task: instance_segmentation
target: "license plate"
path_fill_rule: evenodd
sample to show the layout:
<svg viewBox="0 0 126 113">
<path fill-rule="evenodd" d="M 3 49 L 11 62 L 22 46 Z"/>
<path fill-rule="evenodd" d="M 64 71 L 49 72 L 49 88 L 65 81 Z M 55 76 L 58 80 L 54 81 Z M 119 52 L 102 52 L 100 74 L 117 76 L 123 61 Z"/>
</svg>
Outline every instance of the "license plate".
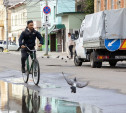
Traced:
<svg viewBox="0 0 126 113">
<path fill-rule="evenodd" d="M 126 56 L 115 56 L 115 59 L 126 59 Z"/>
</svg>

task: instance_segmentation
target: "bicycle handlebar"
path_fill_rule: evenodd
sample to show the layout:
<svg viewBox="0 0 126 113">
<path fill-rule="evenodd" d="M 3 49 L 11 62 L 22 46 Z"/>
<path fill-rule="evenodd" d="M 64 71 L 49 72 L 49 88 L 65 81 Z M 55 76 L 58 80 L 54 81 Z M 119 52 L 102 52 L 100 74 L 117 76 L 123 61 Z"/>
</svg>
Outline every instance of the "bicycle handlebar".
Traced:
<svg viewBox="0 0 126 113">
<path fill-rule="evenodd" d="M 34 52 L 37 50 L 31 50 L 26 46 L 25 46 L 29 51 Z"/>
</svg>

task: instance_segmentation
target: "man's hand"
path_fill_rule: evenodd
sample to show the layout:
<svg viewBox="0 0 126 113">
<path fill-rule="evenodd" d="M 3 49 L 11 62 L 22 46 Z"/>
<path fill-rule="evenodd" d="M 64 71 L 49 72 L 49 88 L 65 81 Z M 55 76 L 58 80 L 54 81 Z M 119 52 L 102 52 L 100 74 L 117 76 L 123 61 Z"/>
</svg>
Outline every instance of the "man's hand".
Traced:
<svg viewBox="0 0 126 113">
<path fill-rule="evenodd" d="M 38 47 L 41 47 L 42 45 L 43 44 L 39 44 Z"/>
<path fill-rule="evenodd" d="M 26 48 L 23 44 L 21 47 L 22 48 Z"/>
</svg>

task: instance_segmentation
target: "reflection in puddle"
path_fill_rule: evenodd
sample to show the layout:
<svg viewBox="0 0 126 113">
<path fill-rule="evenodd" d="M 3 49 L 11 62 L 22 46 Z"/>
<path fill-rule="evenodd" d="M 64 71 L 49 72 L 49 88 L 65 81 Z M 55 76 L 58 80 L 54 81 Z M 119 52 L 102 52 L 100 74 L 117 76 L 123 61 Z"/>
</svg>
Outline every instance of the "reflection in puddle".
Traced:
<svg viewBox="0 0 126 113">
<path fill-rule="evenodd" d="M 0 113 L 2 112 L 3 113 L 102 113 L 101 109 L 95 106 L 82 104 L 79 105 L 78 103 L 65 101 L 53 98 L 43 97 L 45 96 L 40 96 L 38 91 L 31 90 L 27 88 L 22 85 L 20 85 L 12 84 L 1 81 L 0 82 Z"/>
<path fill-rule="evenodd" d="M 78 103 L 69 102 L 60 100 L 54 98 L 42 97 L 38 95 L 39 92 L 31 90 L 21 85 L 10 84 L 5 82 L 0 81 L 0 112 L 4 113 L 81 113 L 81 110 Z"/>
</svg>

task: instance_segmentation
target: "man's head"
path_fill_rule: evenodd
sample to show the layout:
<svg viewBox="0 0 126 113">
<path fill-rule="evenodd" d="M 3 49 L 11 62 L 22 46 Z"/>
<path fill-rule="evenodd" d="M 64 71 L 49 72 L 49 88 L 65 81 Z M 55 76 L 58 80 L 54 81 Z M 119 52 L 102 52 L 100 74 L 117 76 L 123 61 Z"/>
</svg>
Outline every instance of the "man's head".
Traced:
<svg viewBox="0 0 126 113">
<path fill-rule="evenodd" d="M 71 35 L 71 33 L 68 33 L 68 37 L 72 36 Z"/>
<path fill-rule="evenodd" d="M 28 20 L 30 21 L 27 21 L 27 27 L 31 30 L 33 30 L 33 27 L 34 25 L 32 20 Z"/>
</svg>

